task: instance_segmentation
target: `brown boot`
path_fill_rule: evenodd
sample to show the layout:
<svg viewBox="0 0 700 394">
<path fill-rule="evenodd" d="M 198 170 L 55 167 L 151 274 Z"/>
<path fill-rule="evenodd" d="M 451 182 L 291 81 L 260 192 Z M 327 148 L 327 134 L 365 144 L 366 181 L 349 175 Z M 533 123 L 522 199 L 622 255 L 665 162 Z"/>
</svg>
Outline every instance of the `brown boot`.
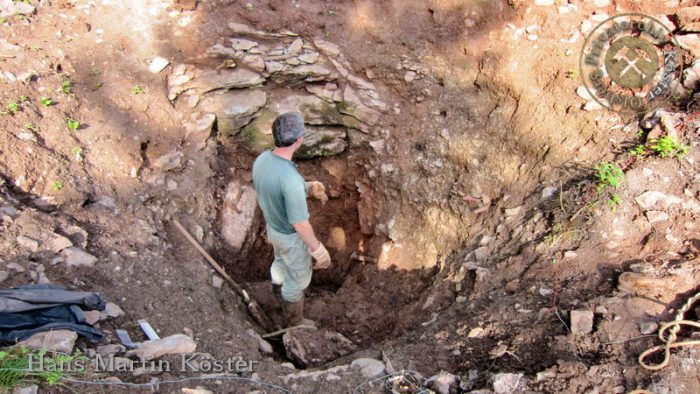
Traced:
<svg viewBox="0 0 700 394">
<path fill-rule="evenodd" d="M 304 300 L 302 297 L 301 301 L 292 303 L 292 302 L 283 301 L 284 309 L 284 313 L 286 321 L 287 327 L 298 326 L 298 325 L 309 326 L 315 327 L 315 323 L 311 320 L 303 318 Z"/>
</svg>

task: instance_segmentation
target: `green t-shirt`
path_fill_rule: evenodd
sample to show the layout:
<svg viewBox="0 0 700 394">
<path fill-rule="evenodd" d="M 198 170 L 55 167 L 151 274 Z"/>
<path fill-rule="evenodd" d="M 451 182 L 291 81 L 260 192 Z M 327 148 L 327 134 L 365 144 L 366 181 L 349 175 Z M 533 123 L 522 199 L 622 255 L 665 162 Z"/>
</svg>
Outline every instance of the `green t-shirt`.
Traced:
<svg viewBox="0 0 700 394">
<path fill-rule="evenodd" d="M 253 185 L 256 191 L 258 203 L 269 226 L 276 231 L 285 234 L 291 234 L 295 232 L 292 225 L 309 219 L 306 197 L 306 183 L 297 170 L 295 164 L 291 161 L 276 155 L 271 151 L 265 151 L 258 156 L 253 165 Z"/>
</svg>

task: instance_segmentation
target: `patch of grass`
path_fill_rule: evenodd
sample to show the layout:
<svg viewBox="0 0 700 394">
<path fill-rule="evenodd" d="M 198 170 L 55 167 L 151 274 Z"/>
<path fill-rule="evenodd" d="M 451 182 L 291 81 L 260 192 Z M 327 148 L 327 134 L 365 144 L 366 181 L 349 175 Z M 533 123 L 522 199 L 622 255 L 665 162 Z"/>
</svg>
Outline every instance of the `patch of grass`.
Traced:
<svg viewBox="0 0 700 394">
<path fill-rule="evenodd" d="M 17 102 L 10 102 L 6 107 L 8 112 L 13 115 L 20 111 L 20 104 Z"/>
<path fill-rule="evenodd" d="M 68 80 L 64 80 L 61 85 L 61 92 L 63 92 L 65 94 L 72 94 L 73 92 L 73 86 L 72 81 Z"/>
<path fill-rule="evenodd" d="M 74 131 L 79 129 L 81 125 L 79 121 L 78 121 L 74 119 L 71 118 L 67 119 L 67 124 L 70 130 Z"/>
<path fill-rule="evenodd" d="M 553 247 L 562 240 L 566 241 L 570 241 L 575 238 L 577 234 L 583 231 L 575 228 L 572 224 L 568 223 L 555 223 L 552 227 L 550 231 L 544 236 L 543 241 L 551 247 Z"/>
<path fill-rule="evenodd" d="M 651 139 L 649 148 L 653 153 L 658 155 L 662 158 L 671 157 L 681 157 L 688 153 L 689 149 L 689 146 L 681 144 L 675 137 L 669 135 L 658 139 Z"/>
<path fill-rule="evenodd" d="M 0 391 L 9 392 L 13 387 L 30 384 L 39 384 L 51 386 L 61 383 L 62 379 L 69 375 L 78 375 L 77 368 L 68 368 L 68 366 L 88 365 L 89 359 L 78 351 L 71 355 L 60 353 L 50 353 L 46 350 L 35 350 L 24 347 L 0 348 Z M 37 367 L 40 359 L 43 364 L 41 368 Z"/>
<path fill-rule="evenodd" d="M 45 97 L 41 97 L 40 100 L 41 105 L 46 106 L 48 106 L 47 107 L 55 104 L 55 102 L 50 98 Z"/>
<path fill-rule="evenodd" d="M 139 85 L 137 85 L 132 88 L 132 93 L 136 95 L 139 95 L 144 93 L 144 92 L 143 88 Z"/>
<path fill-rule="evenodd" d="M 616 210 L 617 206 L 621 205 L 622 201 L 619 196 L 618 194 L 614 194 L 608 199 L 607 203 L 608 207 L 614 212 Z"/>
<path fill-rule="evenodd" d="M 600 192 L 610 187 L 618 188 L 624 179 L 624 173 L 620 167 L 616 164 L 607 162 L 602 162 L 595 165 L 596 177 L 599 183 L 598 190 Z"/>
<path fill-rule="evenodd" d="M 647 152 L 646 147 L 643 145 L 637 145 L 632 150 L 631 149 L 629 153 L 634 156 L 642 156 L 646 154 Z"/>
<path fill-rule="evenodd" d="M 60 191 L 64 186 L 62 182 L 63 181 L 57 180 L 52 183 L 52 189 L 56 191 Z"/>
<path fill-rule="evenodd" d="M 555 223 L 552 227 L 548 234 L 544 236 L 544 241 L 549 244 L 553 244 L 559 240 L 562 232 L 562 228 L 561 224 L 557 223 Z"/>
<path fill-rule="evenodd" d="M 618 189 L 624 179 L 624 173 L 620 167 L 617 164 L 608 162 L 600 162 L 595 166 L 596 176 L 598 183 L 597 192 L 600 194 L 605 192 L 610 188 Z M 613 212 L 616 210 L 617 206 L 621 205 L 622 201 L 617 193 L 615 193 L 608 199 L 607 204 Z"/>
</svg>

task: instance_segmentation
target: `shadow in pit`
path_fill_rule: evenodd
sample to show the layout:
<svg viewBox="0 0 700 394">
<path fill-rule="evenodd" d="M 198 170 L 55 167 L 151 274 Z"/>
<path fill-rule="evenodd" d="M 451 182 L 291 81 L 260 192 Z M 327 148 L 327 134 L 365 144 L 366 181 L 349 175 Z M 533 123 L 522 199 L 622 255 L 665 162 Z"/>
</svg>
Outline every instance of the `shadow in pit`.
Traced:
<svg viewBox="0 0 700 394">
<path fill-rule="evenodd" d="M 363 350 L 378 342 L 391 337 L 404 334 L 416 328 L 421 327 L 421 323 L 430 319 L 430 312 L 438 311 L 452 304 L 455 296 L 451 289 L 442 289 L 429 310 L 422 308 L 426 291 L 431 285 L 437 270 L 420 270 L 402 271 L 394 269 L 379 270 L 375 264 L 357 264 L 343 279 L 343 284 L 338 288 L 321 280 L 314 280 L 306 292 L 305 309 L 304 314 L 306 318 L 313 320 L 320 329 L 339 333 L 352 342 L 353 351 Z M 281 300 L 273 294 L 270 280 L 248 283 L 253 296 L 278 326 L 285 327 Z M 270 339 L 281 355 L 285 355 L 281 336 Z M 326 358 L 323 362 L 329 362 L 348 353 L 338 352 Z M 310 365 L 301 365 L 292 359 L 298 367 L 304 368 Z M 328 349 L 332 352 L 337 349 Z"/>
</svg>

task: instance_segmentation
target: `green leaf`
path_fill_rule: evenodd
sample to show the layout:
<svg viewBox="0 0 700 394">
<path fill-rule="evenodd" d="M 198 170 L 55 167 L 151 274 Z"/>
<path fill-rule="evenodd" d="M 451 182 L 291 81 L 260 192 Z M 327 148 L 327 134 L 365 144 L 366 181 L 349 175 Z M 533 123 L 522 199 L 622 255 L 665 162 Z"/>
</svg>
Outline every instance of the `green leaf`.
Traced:
<svg viewBox="0 0 700 394">
<path fill-rule="evenodd" d="M 61 87 L 61 91 L 66 94 L 71 94 L 72 92 L 73 86 L 71 81 L 69 80 L 65 80 L 64 82 L 63 80 Z"/>
<path fill-rule="evenodd" d="M 69 129 L 74 131 L 79 129 L 80 125 L 81 125 L 80 122 L 74 119 L 68 119 L 67 122 Z"/>
</svg>

